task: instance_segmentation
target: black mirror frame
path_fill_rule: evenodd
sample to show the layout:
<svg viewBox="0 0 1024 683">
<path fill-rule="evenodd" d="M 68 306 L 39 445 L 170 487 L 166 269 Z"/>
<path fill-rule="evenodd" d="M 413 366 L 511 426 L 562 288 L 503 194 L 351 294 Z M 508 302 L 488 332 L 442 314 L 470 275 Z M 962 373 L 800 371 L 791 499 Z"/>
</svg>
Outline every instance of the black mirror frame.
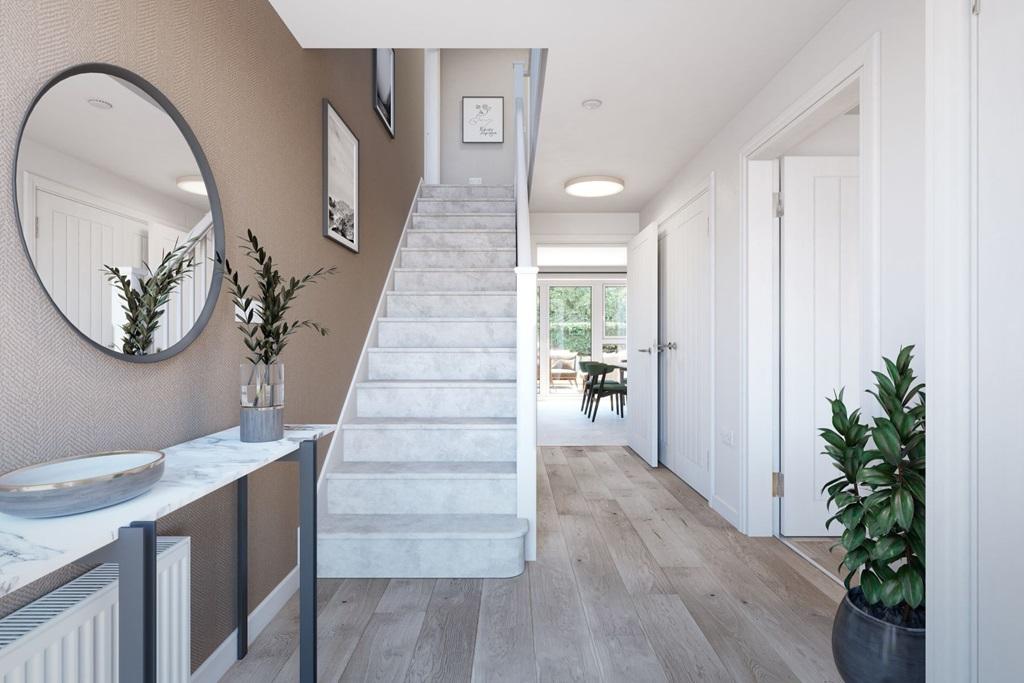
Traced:
<svg viewBox="0 0 1024 683">
<path fill-rule="evenodd" d="M 15 144 L 11 177 L 15 220 L 18 227 L 18 235 L 37 281 L 53 306 L 69 326 L 92 346 L 117 359 L 135 363 L 155 363 L 177 355 L 196 340 L 211 318 L 219 297 L 223 276 L 223 265 L 216 261 L 205 306 L 190 330 L 175 344 L 154 354 L 138 356 L 129 355 L 104 346 L 92 339 L 70 321 L 54 300 L 42 281 L 32 259 L 25 236 L 18 199 L 18 184 L 17 171 L 21 145 L 28 122 L 35 108 L 44 95 L 58 83 L 73 76 L 88 73 L 102 73 L 127 81 L 157 102 L 173 121 L 187 142 L 200 170 L 206 188 L 212 217 L 216 253 L 225 253 L 225 236 L 220 200 L 213 174 L 202 148 L 187 122 L 178 110 L 158 88 L 137 74 L 125 68 L 105 63 L 83 63 L 61 71 L 47 81 L 36 94 L 22 118 Z"/>
</svg>

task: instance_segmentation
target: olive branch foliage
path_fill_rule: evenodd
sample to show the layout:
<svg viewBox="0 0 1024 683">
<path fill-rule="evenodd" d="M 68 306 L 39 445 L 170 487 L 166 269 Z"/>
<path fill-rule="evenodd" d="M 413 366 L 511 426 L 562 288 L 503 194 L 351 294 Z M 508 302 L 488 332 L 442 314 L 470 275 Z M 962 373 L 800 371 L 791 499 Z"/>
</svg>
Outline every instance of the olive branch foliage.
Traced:
<svg viewBox="0 0 1024 683">
<path fill-rule="evenodd" d="M 832 427 L 819 429 L 827 454 L 842 474 L 825 485 L 829 505 L 837 510 L 825 525 L 838 521 L 845 529 L 839 542 L 846 552 L 843 563 L 848 571 L 845 582 L 848 589 L 859 570 L 859 584 L 868 603 L 901 608 L 904 621 L 908 620 L 910 611 L 925 602 L 925 385 L 918 382 L 911 368 L 913 345 L 901 348 L 895 361 L 883 357 L 886 372 L 874 371 L 875 389 L 866 391 L 876 399 L 885 415 L 873 418 L 871 427 L 863 420 L 859 409 L 850 413 L 845 405 L 842 389 L 829 400 L 832 411 Z"/>
<path fill-rule="evenodd" d="M 107 265 L 102 267 L 108 281 L 117 289 L 127 321 L 121 326 L 123 333 L 121 342 L 123 354 L 139 356 L 145 355 L 153 341 L 153 337 L 166 310 L 166 305 L 173 291 L 185 278 L 190 276 L 195 266 L 195 255 L 193 249 L 197 238 L 193 238 L 180 244 L 176 243 L 163 257 L 154 271 L 148 263 L 144 263 L 148 276 L 139 277 L 137 288 L 132 286 L 130 279 L 118 267 Z"/>
<path fill-rule="evenodd" d="M 311 329 L 323 336 L 329 333 L 327 328 L 309 319 L 285 320 L 287 315 L 300 290 L 335 273 L 336 267 L 319 268 L 298 278 L 294 277 L 284 278 L 266 249 L 250 229 L 240 238 L 244 255 L 250 260 L 255 283 L 251 291 L 250 284 L 243 284 L 238 270 L 220 253 L 216 254 L 216 261 L 223 264 L 223 276 L 230 288 L 235 308 L 240 311 L 237 327 L 249 352 L 247 359 L 255 366 L 259 364 L 269 365 L 276 362 L 287 344 L 289 337 L 301 329 Z"/>
</svg>

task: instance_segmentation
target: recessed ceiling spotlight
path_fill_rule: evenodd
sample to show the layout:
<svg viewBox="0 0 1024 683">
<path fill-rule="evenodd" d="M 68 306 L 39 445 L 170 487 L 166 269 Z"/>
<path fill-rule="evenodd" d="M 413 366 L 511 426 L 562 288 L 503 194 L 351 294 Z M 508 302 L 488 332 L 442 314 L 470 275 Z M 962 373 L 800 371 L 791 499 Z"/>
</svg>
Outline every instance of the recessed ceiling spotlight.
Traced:
<svg viewBox="0 0 1024 683">
<path fill-rule="evenodd" d="M 603 101 L 599 99 L 595 98 L 590 98 L 582 101 L 581 105 L 585 109 L 592 111 L 598 109 L 603 105 Z"/>
<path fill-rule="evenodd" d="M 191 175 L 177 178 L 176 183 L 178 188 L 186 192 L 198 195 L 204 196 L 208 195 L 205 184 L 201 176 Z"/>
<path fill-rule="evenodd" d="M 109 110 L 113 108 L 113 104 L 108 101 L 98 98 L 89 98 L 87 101 L 89 105 L 101 110 Z"/>
<path fill-rule="evenodd" d="M 571 179 L 565 183 L 564 189 L 567 194 L 578 197 L 592 198 L 609 196 L 617 194 L 624 190 L 624 180 L 609 176 L 585 176 Z"/>
</svg>

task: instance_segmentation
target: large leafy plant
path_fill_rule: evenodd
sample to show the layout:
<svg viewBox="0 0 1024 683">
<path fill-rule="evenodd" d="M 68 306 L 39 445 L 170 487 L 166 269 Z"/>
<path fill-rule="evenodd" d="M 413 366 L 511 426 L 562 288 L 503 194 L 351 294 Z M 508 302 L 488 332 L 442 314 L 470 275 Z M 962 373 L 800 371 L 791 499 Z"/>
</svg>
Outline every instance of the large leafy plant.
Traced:
<svg viewBox="0 0 1024 683">
<path fill-rule="evenodd" d="M 875 397 L 884 414 L 871 420 L 871 427 L 864 421 L 859 410 L 848 411 L 841 391 L 831 399 L 832 427 L 819 430 L 825 442 L 825 452 L 842 475 L 826 484 L 829 504 L 838 510 L 826 523 L 837 521 L 845 528 L 840 543 L 846 552 L 843 564 L 848 571 L 845 581 L 848 589 L 859 572 L 859 585 L 868 604 L 901 609 L 904 623 L 909 620 L 911 611 L 924 603 L 925 567 L 925 396 L 923 383 L 918 383 L 911 367 L 913 345 L 901 349 L 895 361 L 884 358 L 885 372 L 874 372 L 876 387 L 867 392 Z"/>
<path fill-rule="evenodd" d="M 233 267 L 229 260 L 217 254 L 216 258 L 224 267 L 224 278 L 228 282 L 238 317 L 238 327 L 249 352 L 248 359 L 254 366 L 268 366 L 277 362 L 290 337 L 300 329 L 311 329 L 323 336 L 328 334 L 327 328 L 309 319 L 287 320 L 287 315 L 299 292 L 306 287 L 335 273 L 337 268 L 319 268 L 298 278 L 292 277 L 285 279 L 269 254 L 252 231 L 248 230 L 246 235 L 241 238 L 243 254 L 251 261 L 251 271 L 255 279 L 255 285 L 251 290 L 249 284 L 243 284 L 238 270 Z"/>
<path fill-rule="evenodd" d="M 165 254 L 155 270 L 145 263 L 147 275 L 139 277 L 137 287 L 133 286 L 131 280 L 118 267 L 106 265 L 102 268 L 109 282 L 117 288 L 126 320 L 122 327 L 122 352 L 129 355 L 145 355 L 153 342 L 153 337 L 166 310 L 166 306 L 174 289 L 193 272 L 195 263 L 194 238 L 174 247 Z"/>
</svg>

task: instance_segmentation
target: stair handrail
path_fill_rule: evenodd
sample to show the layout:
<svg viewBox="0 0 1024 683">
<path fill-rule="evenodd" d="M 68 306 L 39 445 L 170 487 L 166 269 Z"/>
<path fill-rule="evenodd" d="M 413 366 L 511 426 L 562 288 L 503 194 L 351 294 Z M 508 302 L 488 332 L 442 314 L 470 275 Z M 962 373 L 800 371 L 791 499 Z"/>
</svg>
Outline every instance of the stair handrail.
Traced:
<svg viewBox="0 0 1024 683">
<path fill-rule="evenodd" d="M 517 417 L 516 428 L 517 516 L 528 521 L 528 530 L 525 542 L 525 560 L 536 560 L 537 495 L 536 490 L 537 460 L 537 394 L 536 375 L 537 337 L 536 320 L 538 268 L 533 265 L 533 256 L 529 207 L 529 190 L 535 144 L 530 143 L 530 134 L 536 131 L 533 113 L 540 100 L 539 90 L 535 85 L 538 80 L 531 76 L 531 129 L 527 129 L 526 102 L 527 64 L 515 63 L 514 70 L 515 179 L 514 184 L 516 236 L 516 387 Z M 539 50 L 531 50 L 531 64 L 534 60 Z M 536 58 L 538 65 L 542 60 L 539 54 Z"/>
</svg>

